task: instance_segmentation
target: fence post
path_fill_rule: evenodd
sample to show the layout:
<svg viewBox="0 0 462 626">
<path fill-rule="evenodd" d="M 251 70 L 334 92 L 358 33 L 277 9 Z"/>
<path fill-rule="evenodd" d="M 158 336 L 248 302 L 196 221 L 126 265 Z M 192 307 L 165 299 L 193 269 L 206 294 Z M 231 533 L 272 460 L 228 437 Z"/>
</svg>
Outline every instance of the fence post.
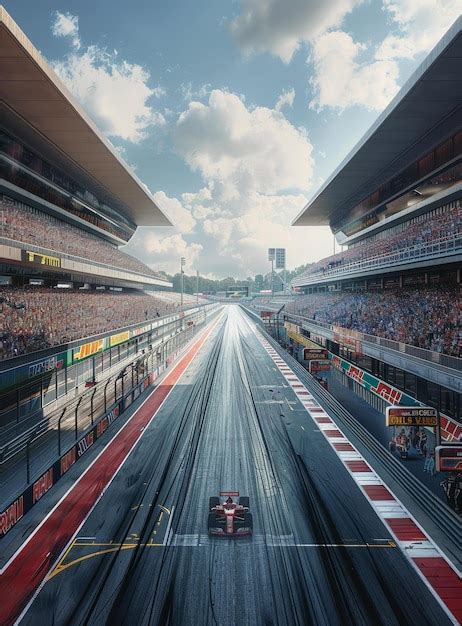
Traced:
<svg viewBox="0 0 462 626">
<path fill-rule="evenodd" d="M 98 388 L 96 386 L 91 396 L 90 404 L 91 418 L 91 422 L 92 426 L 94 424 L 93 409 L 93 403 L 94 397 Z"/>
<path fill-rule="evenodd" d="M 30 482 L 30 444 L 32 439 L 32 435 L 27 441 L 26 446 L 26 480 L 28 486 Z"/>
<path fill-rule="evenodd" d="M 67 405 L 62 412 L 58 421 L 58 455 L 61 456 L 61 422 L 63 417 L 66 412 L 67 408 Z"/>
<path fill-rule="evenodd" d="M 107 388 L 110 382 L 112 377 L 109 377 L 105 385 L 104 390 L 104 410 L 105 414 L 107 410 L 107 398 L 106 394 Z M 115 393 L 114 395 L 114 402 L 116 402 Z"/>
<path fill-rule="evenodd" d="M 80 405 L 83 398 L 81 395 L 76 406 L 75 411 L 75 441 L 77 441 L 78 437 L 78 410 Z"/>
</svg>

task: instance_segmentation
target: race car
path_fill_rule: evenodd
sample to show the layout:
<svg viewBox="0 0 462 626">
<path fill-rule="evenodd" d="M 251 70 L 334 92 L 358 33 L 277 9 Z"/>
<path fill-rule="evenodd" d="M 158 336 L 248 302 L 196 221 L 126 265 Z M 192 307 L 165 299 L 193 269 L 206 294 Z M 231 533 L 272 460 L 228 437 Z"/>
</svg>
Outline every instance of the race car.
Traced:
<svg viewBox="0 0 462 626">
<path fill-rule="evenodd" d="M 252 515 L 249 511 L 249 498 L 246 496 L 239 497 L 239 492 L 225 491 L 219 492 L 219 497 L 209 497 L 209 503 L 208 526 L 208 532 L 210 536 L 234 537 L 241 537 L 251 535 L 253 531 L 253 524 Z M 238 498 L 237 503 L 232 498 Z"/>
</svg>

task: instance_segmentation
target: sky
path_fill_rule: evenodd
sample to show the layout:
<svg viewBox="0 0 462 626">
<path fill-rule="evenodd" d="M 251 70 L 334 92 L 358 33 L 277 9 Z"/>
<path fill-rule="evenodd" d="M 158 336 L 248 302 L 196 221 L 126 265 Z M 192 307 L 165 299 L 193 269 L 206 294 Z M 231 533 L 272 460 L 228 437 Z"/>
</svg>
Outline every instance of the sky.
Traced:
<svg viewBox="0 0 462 626">
<path fill-rule="evenodd" d="M 173 273 L 179 271 L 180 256 L 186 257 L 186 273 L 198 271 L 204 276 L 244 278 L 268 271 L 267 247 L 286 247 L 289 268 L 333 254 L 333 238 L 328 227 L 292 227 L 291 222 L 383 110 L 402 85 L 462 11 L 462 0 L 229 0 L 167 0 L 141 0 L 57 1 L 3 0 L 3 4 L 149 190 L 175 227 L 140 227 L 125 249 L 155 269 Z"/>
</svg>

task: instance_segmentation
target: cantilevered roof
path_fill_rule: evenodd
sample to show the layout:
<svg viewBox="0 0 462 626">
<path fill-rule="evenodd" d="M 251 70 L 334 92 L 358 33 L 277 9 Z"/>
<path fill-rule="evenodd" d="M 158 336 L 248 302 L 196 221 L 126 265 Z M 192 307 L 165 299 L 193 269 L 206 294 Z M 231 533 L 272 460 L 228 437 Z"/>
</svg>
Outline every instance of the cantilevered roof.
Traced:
<svg viewBox="0 0 462 626">
<path fill-rule="evenodd" d="M 459 18 L 425 59 L 369 130 L 328 179 L 314 197 L 294 220 L 292 225 L 319 225 L 331 223 L 333 218 L 337 221 L 347 215 L 348 210 L 373 192 L 394 175 L 462 125 L 462 17 Z"/>
<path fill-rule="evenodd" d="M 73 171 L 82 171 L 84 179 L 92 179 L 94 188 L 103 190 L 104 199 L 111 207 L 111 202 L 137 225 L 172 225 L 169 220 L 134 173 L 117 154 L 114 148 L 100 131 L 3 7 L 0 7 L 0 101 L 17 115 L 38 136 L 42 138 L 44 145 L 49 143 L 60 152 L 64 160 L 71 161 Z"/>
</svg>

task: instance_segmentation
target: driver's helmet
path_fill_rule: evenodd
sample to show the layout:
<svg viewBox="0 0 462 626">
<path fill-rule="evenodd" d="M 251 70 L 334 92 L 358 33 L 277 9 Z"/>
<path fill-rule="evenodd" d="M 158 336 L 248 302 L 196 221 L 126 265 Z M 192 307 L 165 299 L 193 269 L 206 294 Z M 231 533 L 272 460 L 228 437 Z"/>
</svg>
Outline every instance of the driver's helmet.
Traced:
<svg viewBox="0 0 462 626">
<path fill-rule="evenodd" d="M 233 503 L 233 501 L 231 497 L 229 496 L 226 501 L 226 505 L 229 506 L 231 506 Z"/>
</svg>

